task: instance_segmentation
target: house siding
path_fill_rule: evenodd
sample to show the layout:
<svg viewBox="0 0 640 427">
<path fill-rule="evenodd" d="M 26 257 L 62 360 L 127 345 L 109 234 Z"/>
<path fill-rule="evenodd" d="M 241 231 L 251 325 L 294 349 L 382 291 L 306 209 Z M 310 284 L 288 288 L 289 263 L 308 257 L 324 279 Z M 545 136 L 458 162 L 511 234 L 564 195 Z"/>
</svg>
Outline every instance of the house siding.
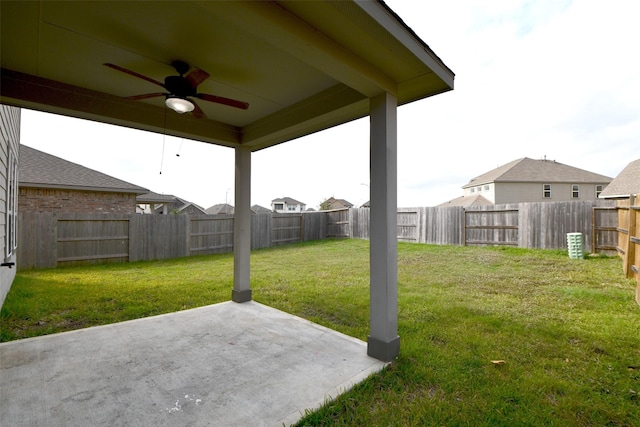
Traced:
<svg viewBox="0 0 640 427">
<path fill-rule="evenodd" d="M 10 256 L 6 258 L 6 226 L 7 198 L 7 180 L 8 174 L 9 152 L 10 150 L 17 159 L 19 154 L 20 124 L 21 112 L 19 108 L 12 107 L 4 105 L 0 105 L 0 259 L 4 262 L 16 262 L 16 256 L 15 252 Z M 17 268 L 0 267 L 0 308 L 1 308 L 13 282 Z"/>
<path fill-rule="evenodd" d="M 271 206 L 273 211 L 277 213 L 300 213 L 305 211 L 306 205 L 302 203 L 298 202 L 290 202 L 286 200 L 273 200 Z M 282 205 L 282 208 L 280 209 L 277 208 L 277 205 Z"/>
<path fill-rule="evenodd" d="M 464 197 L 472 197 L 480 195 L 481 196 L 493 203 L 496 203 L 495 198 L 496 187 L 494 183 L 489 183 L 485 184 L 472 187 L 465 188 L 463 193 Z"/>
<path fill-rule="evenodd" d="M 553 202 L 564 201 L 590 201 L 597 200 L 596 193 L 596 186 L 599 185 L 606 187 L 607 183 L 582 183 L 578 182 L 574 183 L 541 182 L 531 183 L 502 183 L 498 182 L 494 183 L 495 189 L 495 204 L 501 204 L 525 202 L 544 202 L 549 201 Z M 551 198 L 543 198 L 543 184 L 551 184 Z M 572 198 L 572 184 L 579 184 L 579 198 Z"/>
<path fill-rule="evenodd" d="M 136 212 L 136 194 L 128 193 L 83 191 L 75 190 L 21 187 L 19 191 L 18 208 L 20 212 L 48 212 L 71 213 L 114 213 L 127 214 Z"/>
</svg>

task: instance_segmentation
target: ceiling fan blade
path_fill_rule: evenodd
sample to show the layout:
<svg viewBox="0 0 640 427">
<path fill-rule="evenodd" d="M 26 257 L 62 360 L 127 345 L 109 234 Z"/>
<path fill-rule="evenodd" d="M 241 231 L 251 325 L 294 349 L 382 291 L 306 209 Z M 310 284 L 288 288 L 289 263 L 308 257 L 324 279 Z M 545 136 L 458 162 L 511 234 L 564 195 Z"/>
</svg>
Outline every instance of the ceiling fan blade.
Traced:
<svg viewBox="0 0 640 427">
<path fill-rule="evenodd" d="M 132 96 L 124 97 L 124 99 L 131 100 L 140 100 L 145 99 L 162 96 L 166 96 L 166 94 L 164 93 L 151 93 L 147 94 L 144 94 Z"/>
<path fill-rule="evenodd" d="M 196 87 L 210 76 L 206 71 L 196 68 L 195 69 L 185 76 L 186 80 L 191 84 L 193 88 L 197 88 Z"/>
<path fill-rule="evenodd" d="M 200 99 L 207 101 L 221 104 L 245 110 L 248 109 L 249 105 L 248 103 L 236 100 L 208 94 L 199 93 L 194 96 Z"/>
<path fill-rule="evenodd" d="M 191 113 L 194 117 L 199 119 L 202 118 L 206 117 L 204 113 L 199 106 L 194 100 L 190 99 L 189 101 L 193 103 L 195 108 L 194 109 Z"/>
<path fill-rule="evenodd" d="M 122 72 L 133 76 L 147 81 L 162 87 L 166 89 L 165 85 L 163 83 L 143 75 L 127 69 L 114 64 L 108 63 L 104 63 L 103 65 Z"/>
</svg>

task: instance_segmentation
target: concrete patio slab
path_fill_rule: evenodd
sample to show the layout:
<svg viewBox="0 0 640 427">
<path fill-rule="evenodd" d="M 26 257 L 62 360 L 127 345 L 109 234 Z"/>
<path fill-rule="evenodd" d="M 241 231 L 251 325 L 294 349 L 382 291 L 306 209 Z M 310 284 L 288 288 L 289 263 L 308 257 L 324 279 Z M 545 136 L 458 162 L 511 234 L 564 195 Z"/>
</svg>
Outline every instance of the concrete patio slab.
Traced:
<svg viewBox="0 0 640 427">
<path fill-rule="evenodd" d="M 186 311 L 41 337 L 0 344 L 0 426 L 280 426 L 295 423 L 308 408 L 315 408 L 384 367 L 384 363 L 367 356 L 367 343 L 255 302 L 239 303 L 227 302 Z"/>
</svg>

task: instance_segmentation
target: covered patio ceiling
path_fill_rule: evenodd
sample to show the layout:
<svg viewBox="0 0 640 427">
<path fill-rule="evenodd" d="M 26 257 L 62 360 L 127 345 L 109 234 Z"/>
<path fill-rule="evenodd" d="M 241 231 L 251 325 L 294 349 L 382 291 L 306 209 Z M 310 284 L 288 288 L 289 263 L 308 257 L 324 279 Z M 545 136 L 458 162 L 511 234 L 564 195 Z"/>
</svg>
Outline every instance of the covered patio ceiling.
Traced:
<svg viewBox="0 0 640 427">
<path fill-rule="evenodd" d="M 0 103 L 166 134 L 235 148 L 234 284 L 232 301 L 250 302 L 251 152 L 369 115 L 371 180 L 370 331 L 367 354 L 383 361 L 393 360 L 399 353 L 397 298 L 397 106 L 453 89 L 454 75 L 427 45 L 382 1 L 366 0 L 346 1 L 122 1 L 58 2 L 48 1 L 0 2 L 1 27 L 1 60 Z M 197 101 L 194 113 L 177 114 L 165 107 L 163 93 L 168 92 Z M 181 91 L 164 79 L 179 72 L 172 65 L 176 60 L 188 63 L 193 68 L 182 71 L 191 91 Z M 237 108 L 197 97 L 196 92 L 248 103 L 248 108 Z M 133 100 L 124 98 L 149 93 L 157 95 Z"/>
<path fill-rule="evenodd" d="M 232 147 L 242 144 L 254 151 L 368 115 L 369 99 L 385 92 L 393 94 L 400 105 L 452 89 L 454 76 L 432 50 L 413 33 L 385 3 L 377 1 L 195 1 L 191 2 L 97 1 L 86 2 L 14 1 L 1 3 L 1 66 L 0 103 L 167 134 Z M 249 108 L 244 110 L 201 100 L 197 102 L 206 117 L 198 119 L 191 114 L 178 115 L 164 106 L 164 96 L 134 101 L 122 97 L 164 91 L 155 84 L 102 65 L 109 62 L 161 82 L 168 76 L 177 74 L 171 63 L 179 59 L 210 74 L 197 88 L 201 92 L 249 102 Z"/>
</svg>

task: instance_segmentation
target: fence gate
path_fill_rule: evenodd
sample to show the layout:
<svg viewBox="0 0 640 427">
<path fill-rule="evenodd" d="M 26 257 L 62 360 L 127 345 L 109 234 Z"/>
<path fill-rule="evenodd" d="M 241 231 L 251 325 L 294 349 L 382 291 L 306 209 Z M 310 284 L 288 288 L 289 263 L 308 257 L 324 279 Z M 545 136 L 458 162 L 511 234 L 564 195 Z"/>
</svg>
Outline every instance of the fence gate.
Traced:
<svg viewBox="0 0 640 427">
<path fill-rule="evenodd" d="M 615 207 L 593 207 L 592 212 L 592 234 L 593 244 L 592 253 L 600 253 L 615 252 L 618 228 L 617 225 L 618 220 L 616 209 Z"/>
</svg>

